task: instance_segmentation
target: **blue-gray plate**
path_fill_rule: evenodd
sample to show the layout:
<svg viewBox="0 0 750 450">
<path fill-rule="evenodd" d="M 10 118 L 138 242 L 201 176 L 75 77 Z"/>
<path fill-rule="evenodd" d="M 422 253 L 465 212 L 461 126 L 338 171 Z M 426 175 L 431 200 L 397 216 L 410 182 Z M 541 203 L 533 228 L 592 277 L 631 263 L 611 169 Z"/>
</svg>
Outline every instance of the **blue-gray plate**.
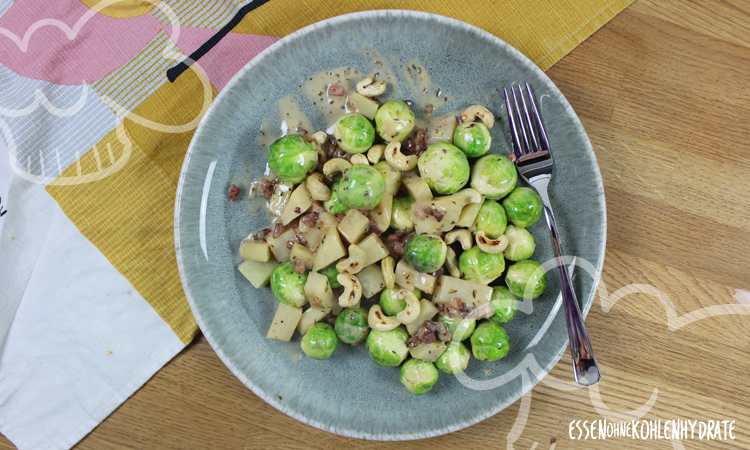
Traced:
<svg viewBox="0 0 750 450">
<path fill-rule="evenodd" d="M 197 130 L 186 155 L 178 187 L 175 216 L 175 234 L 178 265 L 187 299 L 202 331 L 225 365 L 252 391 L 279 410 L 307 424 L 337 434 L 365 439 L 398 440 L 424 438 L 452 432 L 480 421 L 509 406 L 530 389 L 561 359 L 568 342 L 563 311 L 555 307 L 560 295 L 556 271 L 550 271 L 543 296 L 524 305 L 507 328 L 512 340 L 509 355 L 491 364 L 473 360 L 461 378 L 442 374 L 432 391 L 416 397 L 399 384 L 398 368 L 382 368 L 371 363 L 364 347 L 341 344 L 331 359 L 319 362 L 301 354 L 298 337 L 289 343 L 265 339 L 277 303 L 268 287 L 256 291 L 237 270 L 239 244 L 249 233 L 268 226 L 266 215 L 252 211 L 244 197 L 232 203 L 226 199 L 232 183 L 247 189 L 249 181 L 263 174 L 268 151 L 253 144 L 265 117 L 275 128 L 280 124 L 274 102 L 292 93 L 317 130 L 327 127 L 323 118 L 298 89 L 303 80 L 324 69 L 350 65 L 366 74 L 373 70 L 373 56 L 361 51 L 363 44 L 394 61 L 421 60 L 433 83 L 452 95 L 435 114 L 481 104 L 495 112 L 497 120 L 493 130 L 493 152 L 511 152 L 501 88 L 527 81 L 535 88 L 555 157 L 555 177 L 549 190 L 565 250 L 588 269 L 576 268 L 574 281 L 585 315 L 592 304 L 604 257 L 606 226 L 604 194 L 596 159 L 584 129 L 568 102 L 546 75 L 516 49 L 478 28 L 441 16 L 409 11 L 369 11 L 332 18 L 297 31 L 276 43 L 252 60 L 229 82 L 211 106 Z M 540 219 L 531 229 L 538 245 L 532 258 L 544 263 L 553 257 L 548 232 Z"/>
</svg>

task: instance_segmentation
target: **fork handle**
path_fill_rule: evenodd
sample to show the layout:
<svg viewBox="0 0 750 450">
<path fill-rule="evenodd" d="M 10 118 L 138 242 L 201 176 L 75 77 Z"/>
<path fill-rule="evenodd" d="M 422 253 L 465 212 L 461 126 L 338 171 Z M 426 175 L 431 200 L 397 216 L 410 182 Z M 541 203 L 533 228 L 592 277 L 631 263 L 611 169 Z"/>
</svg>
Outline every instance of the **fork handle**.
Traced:
<svg viewBox="0 0 750 450">
<path fill-rule="evenodd" d="M 556 264 L 561 282 L 561 290 L 564 306 L 575 379 L 577 383 L 588 386 L 597 383 L 601 377 L 599 369 L 581 314 L 577 298 L 566 266 L 563 259 L 563 252 L 554 215 L 546 192 L 540 192 L 543 202 L 546 221 L 549 229 L 555 255 Z"/>
</svg>

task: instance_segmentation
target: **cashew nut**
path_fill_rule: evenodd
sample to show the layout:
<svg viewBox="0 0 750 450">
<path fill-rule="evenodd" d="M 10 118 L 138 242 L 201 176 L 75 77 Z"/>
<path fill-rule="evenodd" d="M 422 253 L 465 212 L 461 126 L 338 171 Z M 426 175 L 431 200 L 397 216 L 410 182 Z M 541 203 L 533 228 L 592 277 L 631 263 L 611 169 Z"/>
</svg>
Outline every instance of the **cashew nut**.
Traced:
<svg viewBox="0 0 750 450">
<path fill-rule="evenodd" d="M 350 245 L 348 250 L 349 254 L 348 258 L 339 260 L 339 262 L 335 265 L 340 274 L 356 274 L 365 268 L 365 264 L 367 257 L 366 253 L 358 245 L 353 244 Z"/>
<path fill-rule="evenodd" d="M 475 121 L 478 116 L 487 128 L 492 128 L 494 124 L 494 115 L 486 108 L 482 106 L 478 105 L 473 105 L 468 107 L 461 116 L 461 123 L 471 122 Z"/>
<path fill-rule="evenodd" d="M 419 300 L 413 292 L 402 288 L 396 295 L 397 298 L 406 301 L 406 308 L 396 315 L 396 319 L 403 324 L 408 324 L 415 321 L 421 310 Z"/>
<path fill-rule="evenodd" d="M 329 187 L 322 182 L 323 174 L 316 172 L 307 177 L 306 183 L 307 187 L 312 199 L 318 201 L 324 201 L 329 200 L 331 196 L 331 192 Z"/>
<path fill-rule="evenodd" d="M 398 327 L 401 323 L 394 317 L 390 317 L 384 314 L 380 305 L 375 304 L 371 307 L 368 314 L 368 324 L 373 330 L 380 331 L 389 331 Z"/>
<path fill-rule="evenodd" d="M 472 235 L 468 230 L 464 229 L 454 229 L 446 234 L 444 240 L 446 244 L 451 244 L 457 241 L 460 242 L 461 246 L 463 250 L 467 250 L 471 248 L 473 243 Z"/>
<path fill-rule="evenodd" d="M 385 145 L 379 144 L 371 146 L 367 153 L 367 158 L 371 164 L 375 164 L 381 160 L 383 156 L 385 149 Z"/>
<path fill-rule="evenodd" d="M 372 97 L 377 96 L 383 94 L 386 90 L 386 83 L 383 81 L 373 81 L 373 79 L 369 77 L 364 79 L 357 83 L 356 88 L 358 93 L 366 97 Z"/>
<path fill-rule="evenodd" d="M 327 177 L 332 177 L 338 173 L 342 173 L 353 165 L 349 162 L 342 158 L 334 158 L 329 160 L 324 164 L 323 168 L 323 172 Z"/>
<path fill-rule="evenodd" d="M 327 141 L 328 137 L 327 133 L 323 131 L 316 131 L 311 135 L 312 140 L 319 144 L 323 144 Z"/>
<path fill-rule="evenodd" d="M 418 157 L 415 155 L 411 155 L 407 156 L 401 153 L 401 143 L 397 141 L 392 141 L 385 147 L 385 158 L 389 165 L 401 171 L 408 171 L 414 169 L 417 165 Z"/>
<path fill-rule="evenodd" d="M 386 289 L 393 289 L 395 285 L 395 272 L 394 259 L 392 256 L 388 256 L 381 260 L 381 271 L 383 278 Z"/>
<path fill-rule="evenodd" d="M 486 253 L 495 254 L 503 252 L 508 245 L 509 241 L 507 236 L 503 235 L 496 239 L 491 239 L 485 235 L 484 230 L 479 230 L 476 235 L 476 243 L 480 250 Z"/>
<path fill-rule="evenodd" d="M 337 281 L 344 287 L 344 291 L 339 298 L 339 305 L 345 308 L 350 307 L 354 307 L 359 304 L 362 294 L 362 287 L 360 282 L 356 276 L 348 274 L 339 274 L 337 277 Z"/>
<path fill-rule="evenodd" d="M 369 165 L 369 161 L 367 157 L 365 155 L 361 154 L 355 154 L 351 156 L 350 161 L 352 165 L 357 164 L 362 164 Z"/>
<path fill-rule="evenodd" d="M 460 271 L 457 264 L 457 259 L 455 251 L 449 246 L 446 253 L 445 263 L 451 276 L 456 278 L 460 278 Z"/>
</svg>

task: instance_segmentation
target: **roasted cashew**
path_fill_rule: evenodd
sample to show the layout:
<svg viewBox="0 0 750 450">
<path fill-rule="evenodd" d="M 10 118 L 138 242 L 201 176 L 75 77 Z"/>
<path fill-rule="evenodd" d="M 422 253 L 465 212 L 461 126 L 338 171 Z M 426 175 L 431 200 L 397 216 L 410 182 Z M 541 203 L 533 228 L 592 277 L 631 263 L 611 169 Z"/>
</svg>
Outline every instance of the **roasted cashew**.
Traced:
<svg viewBox="0 0 750 450">
<path fill-rule="evenodd" d="M 476 243 L 480 250 L 486 253 L 495 254 L 503 252 L 508 245 L 509 241 L 507 236 L 503 235 L 496 239 L 491 239 L 485 235 L 484 230 L 481 230 L 476 233 Z"/>
<path fill-rule="evenodd" d="M 478 116 L 487 128 L 492 128 L 494 124 L 494 115 L 486 108 L 480 105 L 473 105 L 468 107 L 461 116 L 461 123 L 471 122 L 475 121 Z"/>
<path fill-rule="evenodd" d="M 389 165 L 401 171 L 408 171 L 414 169 L 417 165 L 418 157 L 415 155 L 411 155 L 407 156 L 401 153 L 401 143 L 398 141 L 392 141 L 385 147 L 385 158 Z"/>
<path fill-rule="evenodd" d="M 394 259 L 392 256 L 388 256 L 381 260 L 381 270 L 384 281 L 385 287 L 389 289 L 393 289 L 395 285 L 395 278 Z"/>
<path fill-rule="evenodd" d="M 461 246 L 463 250 L 467 250 L 471 248 L 473 243 L 472 235 L 468 230 L 464 229 L 454 229 L 446 234 L 444 240 L 446 244 L 451 244 L 457 241 L 460 242 Z"/>
<path fill-rule="evenodd" d="M 369 165 L 370 163 L 367 157 L 363 154 L 355 154 L 351 156 L 350 161 L 352 165 L 357 164 L 362 164 Z"/>
<path fill-rule="evenodd" d="M 356 88 L 358 93 L 366 97 L 372 97 L 377 96 L 383 94 L 386 90 L 386 83 L 383 81 L 373 81 L 373 79 L 369 77 L 364 79 L 357 83 Z"/>
<path fill-rule="evenodd" d="M 322 131 L 316 131 L 311 135 L 312 140 L 319 144 L 323 144 L 328 140 L 328 136 L 326 132 Z"/>
<path fill-rule="evenodd" d="M 357 245 L 353 244 L 348 247 L 349 254 L 348 258 L 339 260 L 339 262 L 335 265 L 340 274 L 356 274 L 365 268 L 365 263 L 367 259 L 366 253 Z"/>
<path fill-rule="evenodd" d="M 456 278 L 460 278 L 460 271 L 457 264 L 457 260 L 455 251 L 451 247 L 447 247 L 446 257 L 445 259 L 445 263 L 451 276 Z"/>
<path fill-rule="evenodd" d="M 406 304 L 406 308 L 396 315 L 396 319 L 403 324 L 408 324 L 415 321 L 420 313 L 420 305 L 419 300 L 414 293 L 406 289 L 401 289 L 396 295 L 397 299 L 405 300 Z"/>
<path fill-rule="evenodd" d="M 375 164 L 381 160 L 383 156 L 385 149 L 385 145 L 380 144 L 376 144 L 371 146 L 367 153 L 367 158 L 371 164 Z"/>
<path fill-rule="evenodd" d="M 306 184 L 309 192 L 312 199 L 318 201 L 324 201 L 329 200 L 331 196 L 331 192 L 329 187 L 322 182 L 323 174 L 316 172 L 307 177 Z"/>
<path fill-rule="evenodd" d="M 384 314 L 380 305 L 375 304 L 371 307 L 368 314 L 368 324 L 374 331 L 389 331 L 398 327 L 401 323 L 394 317 L 390 317 Z"/>
<path fill-rule="evenodd" d="M 344 287 L 344 291 L 339 298 L 339 305 L 345 308 L 350 307 L 354 307 L 359 304 L 362 294 L 362 286 L 358 279 L 355 275 L 347 274 L 339 274 L 337 277 L 337 281 Z"/>
<path fill-rule="evenodd" d="M 323 169 L 323 173 L 330 178 L 338 173 L 342 173 L 353 165 L 349 162 L 342 158 L 334 158 L 329 160 L 324 164 Z"/>
</svg>

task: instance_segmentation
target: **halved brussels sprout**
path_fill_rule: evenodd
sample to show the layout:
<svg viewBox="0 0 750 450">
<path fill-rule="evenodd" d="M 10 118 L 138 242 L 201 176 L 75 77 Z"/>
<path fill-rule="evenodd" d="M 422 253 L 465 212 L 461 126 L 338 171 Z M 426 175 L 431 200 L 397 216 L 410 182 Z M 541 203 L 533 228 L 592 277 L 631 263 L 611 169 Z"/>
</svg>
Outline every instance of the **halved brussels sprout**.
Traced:
<svg viewBox="0 0 750 450">
<path fill-rule="evenodd" d="M 505 260 L 502 253 L 492 254 L 484 252 L 476 245 L 460 254 L 458 264 L 460 273 L 462 278 L 486 285 L 501 276 L 505 268 Z"/>
<path fill-rule="evenodd" d="M 409 352 L 406 342 L 410 335 L 403 326 L 399 327 L 389 331 L 380 331 L 372 330 L 369 334 L 366 340 L 366 349 L 368 354 L 374 363 L 380 366 L 387 367 L 391 367 L 398 366 L 405 359 Z"/>
<path fill-rule="evenodd" d="M 359 114 L 348 114 L 341 117 L 337 122 L 334 129 L 334 135 L 340 148 L 349 153 L 357 154 L 366 152 L 373 144 L 375 137 L 375 130 L 371 122 L 365 117 Z"/>
<path fill-rule="evenodd" d="M 308 329 L 302 338 L 301 344 L 301 348 L 306 355 L 314 359 L 323 360 L 330 358 L 338 347 L 338 338 L 332 327 L 325 323 L 316 323 Z"/>
<path fill-rule="evenodd" d="M 507 355 L 510 345 L 510 338 L 506 330 L 501 326 L 492 322 L 483 322 L 477 326 L 470 339 L 472 346 L 472 352 L 474 357 L 480 360 L 489 362 L 497 360 Z"/>
<path fill-rule="evenodd" d="M 395 316 L 400 312 L 405 309 L 406 305 L 405 300 L 399 299 L 397 295 L 401 288 L 388 289 L 386 288 L 381 292 L 380 299 L 380 303 L 383 313 L 389 316 Z M 421 299 L 421 292 L 416 289 L 413 292 L 418 299 Z"/>
<path fill-rule="evenodd" d="M 439 370 L 447 374 L 454 375 L 461 372 L 467 368 L 471 354 L 467 347 L 461 342 L 454 341 L 449 344 L 448 348 L 444 351 L 435 363 Z"/>
<path fill-rule="evenodd" d="M 340 197 L 338 190 L 338 185 L 340 184 L 340 180 L 333 183 L 330 189 L 331 193 L 331 196 L 329 200 L 324 201 L 323 206 L 325 210 L 334 215 L 345 213 L 351 208 L 343 202 Z"/>
<path fill-rule="evenodd" d="M 415 201 L 414 197 L 407 196 L 402 197 L 397 197 L 393 199 L 391 218 L 391 228 L 400 231 L 410 231 L 414 229 L 414 225 L 411 214 L 411 209 L 412 205 Z"/>
<path fill-rule="evenodd" d="M 463 187 L 468 181 L 470 176 L 471 170 L 466 154 L 457 147 L 449 143 L 437 143 L 429 146 L 426 151 L 421 154 L 418 159 L 418 168 L 421 176 L 431 189 L 437 193 L 446 195 L 455 193 Z"/>
<path fill-rule="evenodd" d="M 334 264 L 318 271 L 318 273 L 325 275 L 328 279 L 329 284 L 331 288 L 338 288 L 343 286 L 338 282 L 337 277 L 339 273 L 338 269 L 336 268 Z"/>
<path fill-rule="evenodd" d="M 515 295 L 507 288 L 502 286 L 493 287 L 493 292 L 491 302 L 494 312 L 493 316 L 489 317 L 489 320 L 497 324 L 504 324 L 510 322 L 516 314 L 517 310 L 518 302 Z"/>
<path fill-rule="evenodd" d="M 277 140 L 270 146 L 268 158 L 268 163 L 271 170 L 281 181 L 291 183 L 299 183 L 305 180 L 307 173 L 311 171 L 316 167 L 318 160 L 318 155 L 313 144 L 308 142 L 298 135 L 287 135 Z"/>
<path fill-rule="evenodd" d="M 410 239 L 406 244 L 404 250 L 404 257 L 411 266 L 419 272 L 430 273 L 437 271 L 444 264 L 447 251 L 447 246 L 439 236 L 435 235 L 417 235 Z"/>
<path fill-rule="evenodd" d="M 363 308 L 344 308 L 335 320 L 335 332 L 341 341 L 348 344 L 356 345 L 364 341 L 367 337 L 370 330 L 368 323 L 368 314 Z"/>
<path fill-rule="evenodd" d="M 483 123 L 475 122 L 468 122 L 458 125 L 454 133 L 453 140 L 455 145 L 465 152 L 468 157 L 477 157 L 485 155 L 489 151 L 491 144 L 491 136 L 489 131 Z"/>
<path fill-rule="evenodd" d="M 382 160 L 373 165 L 373 166 L 384 178 L 386 185 L 386 192 L 394 196 L 396 195 L 401 185 L 402 175 L 401 171 L 393 167 L 386 161 Z"/>
<path fill-rule="evenodd" d="M 529 227 L 538 220 L 542 213 L 543 209 L 543 204 L 541 199 L 537 192 L 532 189 L 525 187 L 517 187 L 501 202 L 507 214 L 508 220 L 515 225 L 521 227 Z"/>
<path fill-rule="evenodd" d="M 293 269 L 293 264 L 290 260 L 278 265 L 271 274 L 270 281 L 271 288 L 274 295 L 279 301 L 290 306 L 302 307 L 307 301 L 304 289 L 306 283 L 309 271 L 300 274 Z"/>
<path fill-rule="evenodd" d="M 498 200 L 512 191 L 516 184 L 518 175 L 515 165 L 505 156 L 493 154 L 489 154 L 476 161 L 471 172 L 471 187 L 479 192 L 489 199 L 494 200 Z"/>
<path fill-rule="evenodd" d="M 509 267 L 505 277 L 506 284 L 512 293 L 523 299 L 533 299 L 539 297 L 543 291 L 546 285 L 546 273 L 543 267 L 538 262 L 531 260 L 523 260 L 514 264 Z"/>
<path fill-rule="evenodd" d="M 497 239 L 505 232 L 507 224 L 507 218 L 505 209 L 498 202 L 491 200 L 485 200 L 479 210 L 476 220 L 476 227 L 477 231 L 484 230 L 486 235 L 492 239 Z"/>
<path fill-rule="evenodd" d="M 359 209 L 370 210 L 376 207 L 379 203 L 385 191 L 385 181 L 381 174 L 374 168 L 366 164 L 354 164 L 352 167 L 345 171 L 336 189 L 340 200 L 349 207 Z"/>
<path fill-rule="evenodd" d="M 476 323 L 476 319 L 468 319 L 463 317 L 459 317 L 439 315 L 437 320 L 445 323 L 448 330 L 452 337 L 452 341 L 462 341 L 470 337 L 475 329 Z"/>
<path fill-rule="evenodd" d="M 504 252 L 504 257 L 512 261 L 519 261 L 530 258 L 535 249 L 535 242 L 532 234 L 524 228 L 512 225 L 508 225 L 505 231 L 505 234 L 508 239 L 508 244 Z"/>
<path fill-rule="evenodd" d="M 418 396 L 430 391 L 438 379 L 439 373 L 434 364 L 420 359 L 410 358 L 400 367 L 399 378 L 402 384 L 411 392 Z"/>
<path fill-rule="evenodd" d="M 378 108 L 375 117 L 376 131 L 386 142 L 398 141 L 402 141 L 410 134 L 414 127 L 415 123 L 415 116 L 409 107 L 404 101 L 398 100 L 393 100 L 387 102 Z"/>
</svg>

